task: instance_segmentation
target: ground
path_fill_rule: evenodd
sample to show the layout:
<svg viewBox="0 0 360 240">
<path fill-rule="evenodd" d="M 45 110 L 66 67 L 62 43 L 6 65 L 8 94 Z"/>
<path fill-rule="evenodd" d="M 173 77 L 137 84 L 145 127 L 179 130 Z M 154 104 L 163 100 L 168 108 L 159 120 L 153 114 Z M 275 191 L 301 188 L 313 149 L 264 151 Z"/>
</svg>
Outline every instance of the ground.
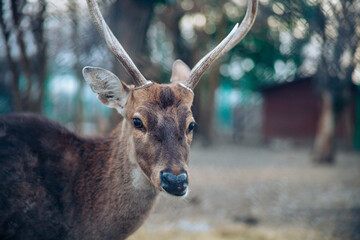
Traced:
<svg viewBox="0 0 360 240">
<path fill-rule="evenodd" d="M 351 240 L 360 239 L 360 154 L 348 151 L 340 151 L 337 155 L 337 161 L 335 165 L 329 166 L 316 166 L 310 162 L 310 152 L 308 148 L 296 148 L 290 147 L 280 148 L 224 145 L 207 148 L 202 148 L 195 145 L 191 150 L 190 179 L 191 192 L 185 200 L 177 199 L 162 195 L 148 220 L 129 240 L 156 239 L 186 240 L 191 239 L 228 239 L 249 240 L 328 239 Z"/>
</svg>

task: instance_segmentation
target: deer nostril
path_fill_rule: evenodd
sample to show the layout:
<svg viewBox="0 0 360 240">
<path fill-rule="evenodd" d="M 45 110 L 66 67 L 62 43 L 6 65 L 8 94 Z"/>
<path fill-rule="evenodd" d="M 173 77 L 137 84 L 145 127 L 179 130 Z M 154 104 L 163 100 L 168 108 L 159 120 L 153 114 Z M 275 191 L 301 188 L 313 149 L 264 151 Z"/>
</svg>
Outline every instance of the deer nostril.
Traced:
<svg viewBox="0 0 360 240">
<path fill-rule="evenodd" d="M 166 172 L 162 172 L 160 176 L 161 180 L 162 181 L 168 184 L 170 184 L 175 181 L 176 177 L 177 176 L 175 176 L 170 173 Z"/>
<path fill-rule="evenodd" d="M 161 185 L 164 190 L 169 193 L 178 196 L 183 196 L 186 192 L 186 191 L 188 184 L 188 177 L 187 173 L 183 173 L 178 175 L 175 175 L 169 172 L 161 172 L 160 175 Z"/>
<path fill-rule="evenodd" d="M 187 174 L 185 173 L 183 173 L 181 174 L 176 177 L 178 182 L 183 182 L 187 180 Z"/>
</svg>

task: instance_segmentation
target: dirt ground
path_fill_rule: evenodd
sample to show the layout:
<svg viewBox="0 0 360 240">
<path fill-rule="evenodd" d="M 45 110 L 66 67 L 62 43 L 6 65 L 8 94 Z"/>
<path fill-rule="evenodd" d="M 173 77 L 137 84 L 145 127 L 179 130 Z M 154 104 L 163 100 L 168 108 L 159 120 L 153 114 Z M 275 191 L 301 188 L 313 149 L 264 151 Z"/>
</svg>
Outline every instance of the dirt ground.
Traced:
<svg viewBox="0 0 360 240">
<path fill-rule="evenodd" d="M 202 148 L 195 145 L 191 149 L 190 182 L 191 191 L 186 199 L 179 199 L 162 195 L 149 218 L 136 234 L 130 237 L 129 240 L 152 239 L 249 239 L 269 240 L 296 239 L 330 239 L 353 240 L 360 239 L 360 153 L 341 151 L 337 153 L 337 163 L 332 166 L 315 166 L 309 160 L 309 150 L 304 148 L 297 148 L 273 149 L 266 147 L 227 146 L 223 145 L 210 148 Z"/>
</svg>

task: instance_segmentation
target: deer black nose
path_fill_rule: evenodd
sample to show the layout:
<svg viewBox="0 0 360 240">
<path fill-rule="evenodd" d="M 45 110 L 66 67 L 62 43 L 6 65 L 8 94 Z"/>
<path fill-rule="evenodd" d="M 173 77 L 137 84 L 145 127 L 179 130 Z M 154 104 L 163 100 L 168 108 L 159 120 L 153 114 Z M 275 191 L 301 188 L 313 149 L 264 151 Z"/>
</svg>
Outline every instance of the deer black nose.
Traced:
<svg viewBox="0 0 360 240">
<path fill-rule="evenodd" d="M 178 175 L 174 175 L 171 173 L 162 171 L 160 174 L 161 186 L 165 191 L 173 195 L 178 196 L 182 196 L 186 194 L 186 190 L 188 185 L 188 177 L 187 173 L 182 173 Z"/>
</svg>

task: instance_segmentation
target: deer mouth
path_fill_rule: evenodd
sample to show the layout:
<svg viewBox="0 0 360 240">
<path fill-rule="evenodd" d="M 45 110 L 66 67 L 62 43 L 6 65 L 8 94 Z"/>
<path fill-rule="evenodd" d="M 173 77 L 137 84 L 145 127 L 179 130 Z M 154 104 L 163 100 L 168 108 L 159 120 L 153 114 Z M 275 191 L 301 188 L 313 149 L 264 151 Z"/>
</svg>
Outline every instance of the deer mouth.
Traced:
<svg viewBox="0 0 360 240">
<path fill-rule="evenodd" d="M 187 195 L 188 191 L 188 188 L 184 189 L 186 190 L 181 191 L 173 190 L 169 190 L 162 187 L 162 190 L 168 194 L 173 195 L 171 196 L 182 197 L 186 195 Z"/>
</svg>

